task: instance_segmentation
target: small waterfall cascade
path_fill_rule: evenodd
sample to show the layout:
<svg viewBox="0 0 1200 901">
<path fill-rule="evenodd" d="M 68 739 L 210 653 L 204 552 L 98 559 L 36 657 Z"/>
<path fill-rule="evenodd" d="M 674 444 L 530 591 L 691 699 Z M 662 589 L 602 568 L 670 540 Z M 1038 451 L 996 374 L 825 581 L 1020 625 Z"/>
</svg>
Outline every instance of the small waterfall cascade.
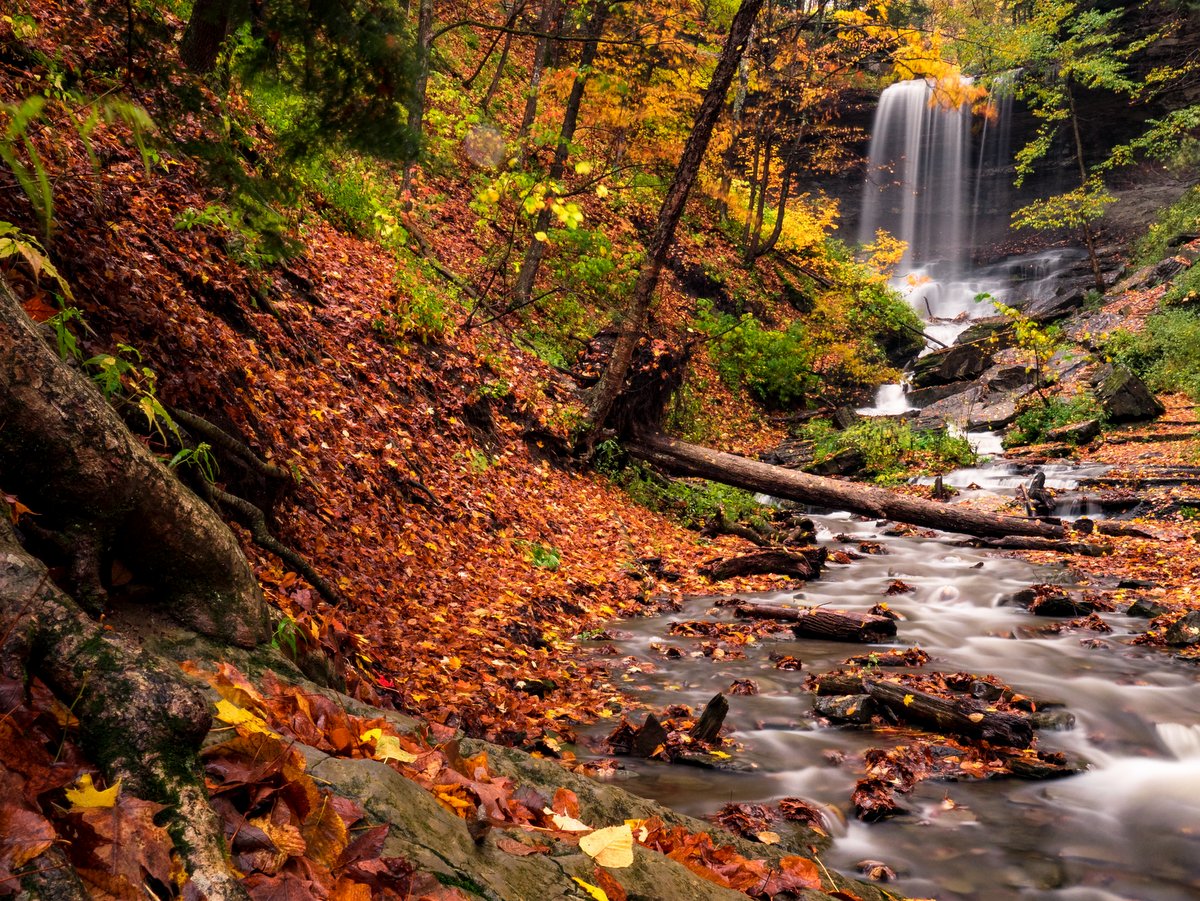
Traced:
<svg viewBox="0 0 1200 901">
<path fill-rule="evenodd" d="M 968 106 L 948 107 L 936 99 L 933 86 L 925 80 L 908 80 L 891 85 L 883 92 L 875 115 L 869 151 L 869 165 L 858 238 L 863 244 L 873 241 L 877 231 L 882 228 L 909 245 L 900 267 L 909 270 L 935 263 L 948 264 L 951 272 L 962 262 L 967 245 L 965 223 L 968 205 L 971 114 Z"/>
</svg>

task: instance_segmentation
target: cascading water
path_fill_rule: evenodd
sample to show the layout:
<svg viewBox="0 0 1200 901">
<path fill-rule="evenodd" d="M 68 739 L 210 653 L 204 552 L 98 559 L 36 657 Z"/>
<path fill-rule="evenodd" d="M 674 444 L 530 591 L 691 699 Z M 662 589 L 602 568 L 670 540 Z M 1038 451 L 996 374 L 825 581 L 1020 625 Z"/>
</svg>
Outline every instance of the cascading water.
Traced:
<svg viewBox="0 0 1200 901">
<path fill-rule="evenodd" d="M 947 106 L 938 100 L 931 85 L 923 79 L 894 83 L 882 93 L 873 126 L 859 235 L 861 243 L 870 243 L 881 228 L 908 245 L 900 268 L 908 270 L 931 264 L 952 274 L 961 263 L 966 240 L 964 226 L 969 172 L 970 110 L 967 105 Z"/>
</svg>

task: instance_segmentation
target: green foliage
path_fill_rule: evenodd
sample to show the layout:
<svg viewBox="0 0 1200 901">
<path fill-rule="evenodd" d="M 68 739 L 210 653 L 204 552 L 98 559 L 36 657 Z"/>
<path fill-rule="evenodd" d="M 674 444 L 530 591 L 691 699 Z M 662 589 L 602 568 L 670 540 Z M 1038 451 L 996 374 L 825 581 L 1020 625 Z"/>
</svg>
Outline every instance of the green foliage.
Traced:
<svg viewBox="0 0 1200 901">
<path fill-rule="evenodd" d="M 820 461 L 847 451 L 857 452 L 864 460 L 863 472 L 881 484 L 896 484 L 918 474 L 938 474 L 975 463 L 977 458 L 966 437 L 952 435 L 943 430 L 917 431 L 907 424 L 888 419 L 863 418 L 846 430 L 835 430 L 827 420 L 815 420 L 806 424 L 797 434 L 813 441 L 814 460 Z"/>
<path fill-rule="evenodd" d="M 1026 370 L 1034 374 L 1034 386 L 1040 396 L 1050 383 L 1047 371 L 1047 365 L 1055 353 L 1063 346 L 1061 329 L 1053 325 L 1043 325 L 1026 316 L 1018 310 L 996 301 L 986 294 L 976 296 L 976 301 L 991 300 L 997 311 L 1013 324 L 1017 347 L 1026 355 Z"/>
<path fill-rule="evenodd" d="M 1030 404 L 1019 414 L 1003 440 L 1004 447 L 1011 447 L 1039 443 L 1045 440 L 1049 432 L 1058 427 L 1094 419 L 1104 422 L 1104 410 L 1090 392 L 1081 392 L 1069 398 L 1055 397 Z"/>
<path fill-rule="evenodd" d="M 145 417 L 148 432 L 156 434 L 164 445 L 169 445 L 172 438 L 177 445 L 185 444 L 176 423 L 156 395 L 157 377 L 152 368 L 142 365 L 141 353 L 127 344 L 119 343 L 117 354 L 101 354 L 86 360 L 83 364 L 108 400 L 119 409 L 128 408 L 141 413 Z"/>
<path fill-rule="evenodd" d="M 31 205 L 41 233 L 48 246 L 53 239 L 54 223 L 54 187 L 41 154 L 31 136 L 48 116 L 47 97 L 32 95 L 18 103 L 0 104 L 0 116 L 7 121 L 0 136 L 0 160 L 12 173 Z M 148 177 L 152 165 L 159 161 L 158 153 L 148 141 L 155 127 L 148 114 L 140 106 L 118 97 L 104 97 L 88 104 L 64 103 L 64 111 L 81 139 L 93 167 L 98 172 L 101 164 L 91 148 L 91 134 L 100 123 L 122 122 L 126 125 L 141 156 Z"/>
<path fill-rule="evenodd" d="M 11 223 L 0 221 L 0 260 L 12 257 L 19 257 L 25 260 L 37 281 L 43 273 L 54 280 L 63 298 L 68 301 L 74 300 L 69 284 L 60 274 L 36 239 L 22 232 Z"/>
<path fill-rule="evenodd" d="M 81 311 L 74 307 L 66 307 L 45 321 L 55 335 L 55 342 L 60 358 L 64 360 L 72 359 L 82 361 L 82 353 L 78 346 L 76 338 L 70 327 L 70 322 L 78 322 L 85 326 Z"/>
<path fill-rule="evenodd" d="M 296 621 L 289 616 L 284 615 L 275 628 L 270 645 L 271 649 L 282 650 L 286 649 L 293 660 L 298 656 L 298 645 L 297 638 L 300 633 Z"/>
<path fill-rule="evenodd" d="M 215 483 L 219 466 L 210 446 L 207 442 L 202 442 L 193 448 L 184 447 L 173 456 L 168 463 L 168 467 L 173 469 L 185 465 L 195 467 L 206 481 L 211 484 Z"/>
<path fill-rule="evenodd" d="M 1193 233 L 1200 229 L 1200 186 L 1193 186 L 1182 197 L 1165 210 L 1161 211 L 1156 221 L 1136 244 L 1131 266 L 1139 267 L 1156 263 L 1170 254 L 1169 241 L 1178 235 Z"/>
<path fill-rule="evenodd" d="M 429 343 L 453 331 L 453 312 L 450 304 L 457 306 L 458 290 L 437 281 L 438 277 L 426 261 L 410 260 L 398 266 L 395 278 L 395 289 L 389 302 L 382 306 L 379 315 L 372 322 L 373 329 L 385 340 L 392 343 L 400 343 L 410 338 Z"/>
<path fill-rule="evenodd" d="M 554 547 L 524 540 L 517 540 L 513 543 L 522 548 L 531 564 L 535 567 L 552 571 L 557 571 L 561 563 L 562 555 L 560 551 Z"/>
<path fill-rule="evenodd" d="M 243 25 L 231 58 L 232 68 L 257 86 L 272 85 L 291 96 L 287 126 L 275 133 L 290 159 L 303 159 L 322 149 L 348 147 L 383 159 L 411 159 L 416 153 L 414 137 L 407 123 L 405 105 L 413 88 L 416 62 L 405 6 L 394 0 L 347 0 L 343 2 L 295 3 L 290 0 L 267 0 L 258 7 L 256 29 Z"/>
<path fill-rule="evenodd" d="M 1200 312 L 1176 309 L 1157 312 L 1148 318 L 1143 331 L 1136 333 L 1120 330 L 1111 335 L 1104 348 L 1106 354 L 1116 362 L 1123 364 L 1142 377 L 1153 390 L 1164 392 L 1184 392 L 1200 403 Z"/>
<path fill-rule="evenodd" d="M 816 390 L 819 382 L 812 368 L 815 353 L 801 323 L 794 323 L 784 330 L 765 329 L 752 314 L 744 314 L 740 317 L 714 311 L 710 302 L 701 300 L 698 304 L 699 314 L 695 323 L 698 330 L 710 336 L 710 356 L 723 382 L 733 390 L 745 388 L 762 402 L 775 407 L 784 407 L 801 402 Z"/>
<path fill-rule="evenodd" d="M 177 230 L 205 229 L 223 238 L 230 256 L 250 268 L 262 269 L 278 263 L 289 255 L 286 241 L 280 241 L 285 225 L 284 220 L 268 208 L 264 207 L 268 224 L 265 229 L 253 223 L 245 210 L 218 203 L 211 203 L 201 210 L 191 207 L 186 208 L 175 221 L 174 225 Z"/>
</svg>

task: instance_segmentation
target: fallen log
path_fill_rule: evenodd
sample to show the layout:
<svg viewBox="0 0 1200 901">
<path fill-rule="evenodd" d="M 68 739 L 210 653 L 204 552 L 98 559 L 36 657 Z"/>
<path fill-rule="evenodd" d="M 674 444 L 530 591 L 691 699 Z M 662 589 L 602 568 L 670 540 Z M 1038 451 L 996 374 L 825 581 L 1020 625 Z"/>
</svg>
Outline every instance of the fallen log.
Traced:
<svg viewBox="0 0 1200 901">
<path fill-rule="evenodd" d="M 1026 748 L 1033 742 L 1033 729 L 1027 717 L 1019 714 L 986 710 L 985 702 L 966 698 L 952 702 L 898 683 L 864 680 L 864 687 L 868 695 L 902 721 L 929 727 L 943 733 L 984 740 L 994 744 L 1017 748 Z"/>
<path fill-rule="evenodd" d="M 987 549 L 1008 550 L 1047 551 L 1083 556 L 1097 557 L 1112 553 L 1113 547 L 1109 544 L 1094 544 L 1085 542 L 1061 540 L 1023 536 L 1013 536 L 999 539 L 977 538 L 962 543 L 965 545 Z"/>
<path fill-rule="evenodd" d="M 800 503 L 841 510 L 952 532 L 988 537 L 1002 537 L 1019 535 L 1058 539 L 1065 537 L 1064 526 L 1019 517 L 987 513 L 898 494 L 883 489 L 834 480 L 778 467 L 687 443 L 658 434 L 628 437 L 624 447 L 633 456 L 681 475 L 698 477 Z"/>
<path fill-rule="evenodd" d="M 824 608 L 795 608 L 778 605 L 760 604 L 741 604 L 734 609 L 735 615 L 742 618 L 763 618 L 793 623 L 793 631 L 798 638 L 818 638 L 837 641 L 872 642 L 883 641 L 896 635 L 896 623 L 892 618 L 866 613 L 831 610 Z"/>
<path fill-rule="evenodd" d="M 700 567 L 699 572 L 713 581 L 720 581 L 740 576 L 764 574 L 788 575 L 805 580 L 818 579 L 827 555 L 825 547 L 815 547 L 794 551 L 771 549 L 753 552 L 735 557 L 711 561 Z"/>
<path fill-rule="evenodd" d="M 715 745 L 720 743 L 719 734 L 729 709 L 728 702 L 723 694 L 719 693 L 712 698 L 705 707 L 700 718 L 689 734 L 695 740 Z"/>
</svg>

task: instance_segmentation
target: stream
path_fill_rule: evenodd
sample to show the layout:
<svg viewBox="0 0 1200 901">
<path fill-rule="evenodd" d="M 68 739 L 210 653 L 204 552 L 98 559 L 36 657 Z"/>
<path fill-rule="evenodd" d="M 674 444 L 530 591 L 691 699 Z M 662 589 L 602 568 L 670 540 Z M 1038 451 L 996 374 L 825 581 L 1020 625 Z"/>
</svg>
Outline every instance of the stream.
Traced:
<svg viewBox="0 0 1200 901">
<path fill-rule="evenodd" d="M 729 697 L 731 737 L 745 747 L 736 759 L 755 768 L 749 772 L 727 772 L 627 759 L 623 762 L 635 775 L 625 787 L 693 815 L 712 814 L 727 802 L 767 802 L 796 795 L 826 807 L 835 841 L 824 862 L 851 874 L 862 859 L 882 860 L 901 876 L 891 887 L 908 896 L 944 899 L 1117 899 L 1169 901 L 1200 898 L 1200 691 L 1197 669 L 1161 653 L 1128 644 L 1143 622 L 1116 613 L 1102 616 L 1113 629 L 1090 648 L 1080 643 L 1095 633 L 1037 634 L 1036 628 L 1054 621 L 999 602 L 1032 582 L 1066 582 L 1065 570 L 995 556 L 994 552 L 952 546 L 946 538 L 889 537 L 888 527 L 832 513 L 815 517 L 822 544 L 852 551 L 859 540 L 882 542 L 887 552 L 829 568 L 801 591 L 746 596 L 752 601 L 827 606 L 864 612 L 883 599 L 902 617 L 896 644 L 868 646 L 778 637 L 747 645 L 745 660 L 699 657 L 699 640 L 667 633 L 672 621 L 733 619 L 731 612 L 699 597 L 673 615 L 616 623 L 623 635 L 615 647 L 638 661 L 626 668 L 626 687 L 653 709 L 684 702 L 697 710 L 736 679 L 754 679 L 760 694 Z M 1039 745 L 1089 763 L 1087 772 L 1057 781 L 924 782 L 901 801 L 911 814 L 870 825 L 852 819 L 850 799 L 864 750 L 901 741 L 873 730 L 821 725 L 812 714 L 812 697 L 801 688 L 805 675 L 833 670 L 847 657 L 880 648 L 918 645 L 932 656 L 925 669 L 995 674 L 1020 692 L 1038 700 L 1063 703 L 1076 720 L 1073 730 L 1039 732 Z M 1006 493 L 1028 476 L 1003 465 L 956 472 L 946 482 Z M 1046 472 L 1049 486 L 1070 489 L 1076 473 L 1061 466 Z M 768 657 L 772 652 L 802 659 L 803 672 L 780 671 Z M 902 579 L 914 592 L 884 597 L 891 580 Z M 683 649 L 684 657 L 668 661 L 652 644 Z"/>
</svg>

